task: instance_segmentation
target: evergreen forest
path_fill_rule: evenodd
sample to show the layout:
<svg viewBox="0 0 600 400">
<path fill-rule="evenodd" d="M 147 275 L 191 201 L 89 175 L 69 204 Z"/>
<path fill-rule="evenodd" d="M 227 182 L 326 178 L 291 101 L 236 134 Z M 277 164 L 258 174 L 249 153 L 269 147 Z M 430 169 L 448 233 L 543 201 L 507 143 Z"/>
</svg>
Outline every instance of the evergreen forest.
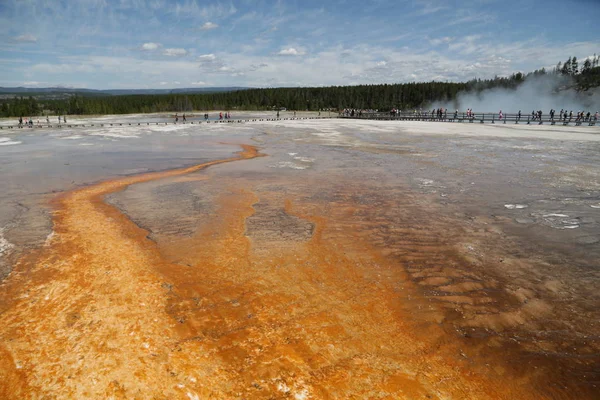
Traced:
<svg viewBox="0 0 600 400">
<path fill-rule="evenodd" d="M 189 94 L 160 94 L 89 96 L 79 93 L 74 93 L 65 99 L 37 99 L 35 95 L 0 98 L 0 117 L 8 117 L 50 115 L 84 115 L 171 112 L 183 112 L 195 110 L 268 110 L 284 108 L 291 110 L 339 110 L 344 108 L 388 110 L 393 108 L 408 109 L 423 107 L 435 102 L 448 102 L 454 100 L 460 92 L 480 92 L 493 88 L 514 89 L 530 78 L 548 75 L 559 77 L 563 85 L 556 90 L 571 90 L 584 91 L 600 86 L 600 56 L 588 57 L 580 66 L 576 57 L 571 57 L 564 62 L 560 62 L 549 72 L 543 68 L 527 74 L 519 72 L 507 77 L 499 77 L 483 80 L 477 79 L 462 83 L 446 82 L 435 82 L 319 87 L 292 87 L 248 89 L 224 92 Z"/>
</svg>

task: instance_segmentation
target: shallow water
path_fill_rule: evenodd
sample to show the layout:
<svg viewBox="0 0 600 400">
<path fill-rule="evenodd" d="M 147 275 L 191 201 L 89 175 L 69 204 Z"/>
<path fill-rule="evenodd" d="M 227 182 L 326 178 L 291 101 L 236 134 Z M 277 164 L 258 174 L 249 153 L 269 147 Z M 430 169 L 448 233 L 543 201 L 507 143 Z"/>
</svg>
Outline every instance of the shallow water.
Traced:
<svg viewBox="0 0 600 400">
<path fill-rule="evenodd" d="M 158 131 L 144 127 L 37 131 L 10 137 L 22 144 L 3 147 L 0 219 L 6 250 L 5 265 L 18 265 L 2 286 L 2 351 L 11 361 L 0 365 L 15 391 L 61 396 L 172 396 L 338 398 L 357 397 L 420 398 L 595 398 L 599 374 L 598 282 L 600 178 L 600 130 L 525 129 L 393 122 L 314 120 L 228 126 L 180 127 Z M 136 181 L 141 174 L 231 157 L 242 143 L 255 144 L 266 157 L 236 161 L 192 172 Z M 49 202 L 58 192 L 124 176 L 130 181 L 89 187 L 106 198 L 87 197 L 85 189 L 54 203 L 59 231 L 37 253 L 51 231 Z M 23 339 L 38 335 L 59 348 L 32 358 L 38 345 Z M 94 322 L 103 327 L 91 343 L 83 335 Z M 75 358 L 95 355 L 101 360 L 81 364 Z M 99 304 L 119 309 L 109 315 Z M 68 357 L 61 352 L 65 342 L 71 350 Z"/>
</svg>

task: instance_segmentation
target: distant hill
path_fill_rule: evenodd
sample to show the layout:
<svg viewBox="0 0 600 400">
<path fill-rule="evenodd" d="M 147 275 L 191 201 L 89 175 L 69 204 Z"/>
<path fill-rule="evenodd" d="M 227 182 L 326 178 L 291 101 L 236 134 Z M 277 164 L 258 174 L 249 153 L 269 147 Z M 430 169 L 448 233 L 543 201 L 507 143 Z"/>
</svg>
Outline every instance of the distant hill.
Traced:
<svg viewBox="0 0 600 400">
<path fill-rule="evenodd" d="M 21 95 L 45 97 L 45 96 L 56 97 L 68 96 L 75 94 L 83 96 L 99 96 L 140 95 L 175 94 L 219 93 L 224 92 L 229 92 L 248 89 L 247 87 L 215 87 L 193 88 L 159 89 L 113 89 L 103 90 L 79 88 L 52 87 L 44 88 L 13 87 L 0 87 L 0 94 L 5 95 Z"/>
</svg>

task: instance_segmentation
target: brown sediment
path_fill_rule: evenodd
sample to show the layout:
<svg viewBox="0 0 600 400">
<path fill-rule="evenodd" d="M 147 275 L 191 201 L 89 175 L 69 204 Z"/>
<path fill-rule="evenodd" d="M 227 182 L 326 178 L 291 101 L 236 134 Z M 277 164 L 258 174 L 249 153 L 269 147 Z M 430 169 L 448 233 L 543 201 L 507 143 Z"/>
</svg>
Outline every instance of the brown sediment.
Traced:
<svg viewBox="0 0 600 400">
<path fill-rule="evenodd" d="M 287 197 L 280 208 L 265 195 L 259 199 L 250 187 L 239 187 L 221 195 L 215 216 L 191 237 L 158 245 L 146 239 L 148 234 L 116 209 L 104 203 L 104 196 L 136 183 L 185 175 L 218 163 L 258 157 L 257 149 L 246 145 L 240 156 L 183 169 L 146 174 L 105 182 L 65 194 L 56 200 L 55 236 L 48 246 L 23 259 L 5 285 L 1 299 L 0 398 L 11 398 L 280 398 L 535 399 L 548 397 L 537 389 L 538 376 L 513 374 L 498 356 L 491 365 L 479 362 L 479 353 L 494 352 L 475 343 L 469 349 L 440 325 L 458 305 L 474 307 L 472 322 L 478 328 L 492 320 L 477 321 L 478 306 L 491 300 L 477 291 L 494 287 L 496 282 L 482 282 L 468 272 L 452 266 L 465 261 L 456 252 L 415 226 L 390 228 L 399 239 L 392 245 L 386 242 L 390 232 L 382 232 L 376 223 L 353 226 L 341 226 L 342 218 L 362 211 L 348 206 L 325 212 Z M 422 291 L 428 287 L 440 287 L 447 295 L 435 304 Z M 499 313 L 497 324 L 511 324 L 524 313 Z M 548 313 L 548 305 L 531 300 L 527 313 Z M 264 227 L 276 223 L 288 234 L 276 235 Z M 501 350 L 508 357 L 511 349 Z"/>
</svg>

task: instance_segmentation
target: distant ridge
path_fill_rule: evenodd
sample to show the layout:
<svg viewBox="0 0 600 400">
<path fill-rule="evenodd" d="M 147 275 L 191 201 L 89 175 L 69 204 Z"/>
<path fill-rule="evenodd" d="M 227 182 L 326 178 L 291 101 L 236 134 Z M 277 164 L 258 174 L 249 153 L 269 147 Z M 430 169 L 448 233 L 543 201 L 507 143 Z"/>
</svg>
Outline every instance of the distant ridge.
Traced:
<svg viewBox="0 0 600 400">
<path fill-rule="evenodd" d="M 229 92 L 250 89 L 247 87 L 214 87 L 192 88 L 158 89 L 109 89 L 105 90 L 78 88 L 54 87 L 39 88 L 23 87 L 0 87 L 0 94 L 64 94 L 76 94 L 96 96 L 103 95 L 117 96 L 124 95 L 182 94 Z"/>
</svg>

